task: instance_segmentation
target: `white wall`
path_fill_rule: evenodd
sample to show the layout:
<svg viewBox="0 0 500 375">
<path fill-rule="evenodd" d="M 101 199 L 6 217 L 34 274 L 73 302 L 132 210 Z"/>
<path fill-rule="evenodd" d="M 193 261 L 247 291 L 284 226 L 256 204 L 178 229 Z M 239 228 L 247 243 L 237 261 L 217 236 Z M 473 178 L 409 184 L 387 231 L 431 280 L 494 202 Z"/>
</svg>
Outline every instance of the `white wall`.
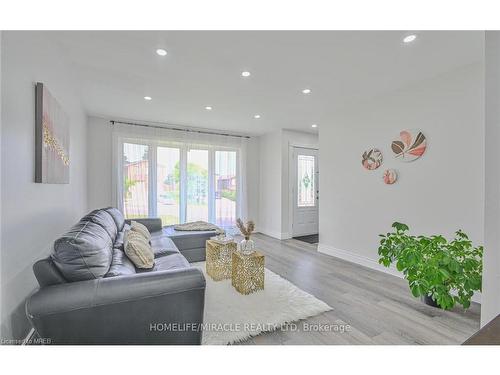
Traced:
<svg viewBox="0 0 500 375">
<path fill-rule="evenodd" d="M 89 210 L 111 206 L 115 205 L 112 199 L 112 128 L 108 120 L 94 117 L 88 117 L 87 160 L 88 176 L 87 185 Z"/>
<path fill-rule="evenodd" d="M 320 251 L 376 268 L 378 267 L 378 234 L 387 232 L 395 220 L 408 224 L 413 234 L 443 234 L 450 237 L 457 229 L 463 229 L 477 245 L 483 244 L 484 198 L 484 88 L 482 63 L 460 69 L 357 106 L 338 114 L 328 127 L 321 126 L 320 149 Z M 400 130 L 420 128 L 428 139 L 428 148 L 423 157 L 416 161 L 408 163 L 396 161 L 390 148 L 391 141 L 398 135 Z M 363 151 L 375 146 L 383 152 L 384 163 L 378 170 L 368 171 L 361 166 L 361 155 Z M 382 172 L 388 168 L 398 169 L 399 179 L 395 185 L 385 185 L 382 180 Z"/>
<path fill-rule="evenodd" d="M 281 178 L 282 168 L 281 131 L 276 131 L 260 136 L 260 185 L 259 218 L 256 225 L 258 231 L 276 238 L 281 238 L 282 229 L 281 225 L 282 203 L 282 182 Z"/>
<path fill-rule="evenodd" d="M 89 209 L 99 208 L 114 205 L 113 199 L 112 172 L 112 127 L 107 119 L 92 117 L 88 117 L 88 124 L 88 201 Z M 247 150 L 247 180 L 248 218 L 254 220 L 258 217 L 259 197 L 259 139 L 256 137 L 249 139 Z"/>
<path fill-rule="evenodd" d="M 248 140 L 247 155 L 247 161 L 246 165 L 247 171 L 247 214 L 248 220 L 252 220 L 255 222 L 259 219 L 260 195 L 260 141 L 258 137 L 253 137 Z"/>
<path fill-rule="evenodd" d="M 498 166 L 499 158 L 498 154 L 500 147 L 500 32 L 496 31 L 486 32 L 485 78 L 486 100 L 486 116 L 485 171 L 485 247 L 483 263 L 483 282 L 481 316 L 481 325 L 483 326 L 500 313 L 500 209 L 500 170 Z"/>
<path fill-rule="evenodd" d="M 1 247 L 2 337 L 19 339 L 26 335 L 28 327 L 24 311 L 24 299 L 37 285 L 31 268 L 34 262 L 50 253 L 53 241 L 79 219 L 87 211 L 86 150 L 86 120 L 77 91 L 77 86 L 69 64 L 65 60 L 62 51 L 42 34 L 35 32 L 2 32 L 2 130 L 1 149 L 2 155 L 1 186 Z M 35 93 L 34 86 L 37 81 L 44 83 L 70 117 L 70 184 L 34 184 L 34 122 Z"/>
<path fill-rule="evenodd" d="M 1 114 L 2 102 L 2 46 L 2 31 L 0 31 L 0 167 L 2 159 L 1 157 L 2 151 L 1 143 L 2 135 L 2 118 Z M 2 208 L 1 189 L 2 175 L 0 170 L 0 284 L 2 279 L 2 255 L 1 257 L 2 251 L 2 235 L 1 214 Z M 3 320 L 3 313 L 1 307 L 0 307 L 0 338 L 5 336 L 2 335 L 3 327 L 1 323 Z M 2 306 L 3 301 L 2 297 L 1 286 L 0 288 L 0 306 Z"/>
</svg>

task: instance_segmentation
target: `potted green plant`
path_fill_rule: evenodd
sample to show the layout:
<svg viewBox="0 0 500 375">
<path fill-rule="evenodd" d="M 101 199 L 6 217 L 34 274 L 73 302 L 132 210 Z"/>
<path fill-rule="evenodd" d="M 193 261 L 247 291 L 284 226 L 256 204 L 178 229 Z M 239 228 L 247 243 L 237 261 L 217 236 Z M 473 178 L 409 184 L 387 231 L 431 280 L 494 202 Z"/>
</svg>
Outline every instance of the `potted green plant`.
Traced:
<svg viewBox="0 0 500 375">
<path fill-rule="evenodd" d="M 408 281 L 411 292 L 415 297 L 421 297 L 427 304 L 445 309 L 451 309 L 458 303 L 466 309 L 470 306 L 471 299 L 475 291 L 480 291 L 482 282 L 482 264 L 483 246 L 474 246 L 466 234 L 460 230 L 456 232 L 455 238 L 449 241 L 441 235 L 427 236 L 415 236 L 409 235 L 409 226 L 396 222 L 392 224 L 393 231 L 389 233 L 380 235 L 379 263 L 387 267 L 395 263 L 397 270 L 402 272 Z"/>
</svg>

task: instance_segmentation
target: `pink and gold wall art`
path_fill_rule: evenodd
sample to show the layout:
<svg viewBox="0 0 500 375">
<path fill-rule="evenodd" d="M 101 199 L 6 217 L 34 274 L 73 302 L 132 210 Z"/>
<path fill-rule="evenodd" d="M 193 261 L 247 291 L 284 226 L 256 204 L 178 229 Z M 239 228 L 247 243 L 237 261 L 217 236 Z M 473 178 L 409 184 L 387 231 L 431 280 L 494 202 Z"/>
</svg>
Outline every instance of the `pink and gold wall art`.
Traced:
<svg viewBox="0 0 500 375">
<path fill-rule="evenodd" d="M 40 183 L 65 184 L 69 183 L 69 167 L 70 163 L 69 154 L 69 146 L 70 142 L 69 129 L 68 125 L 69 121 L 68 117 L 56 100 L 42 83 L 37 83 L 35 91 L 36 95 L 35 115 L 35 182 Z"/>
<path fill-rule="evenodd" d="M 400 132 L 398 140 L 394 140 L 391 145 L 391 148 L 394 153 L 396 158 L 406 162 L 410 162 L 415 160 L 421 157 L 425 153 L 426 149 L 426 145 L 427 141 L 425 135 L 419 130 L 404 130 Z"/>
<path fill-rule="evenodd" d="M 364 152 L 362 156 L 362 164 L 365 169 L 370 170 L 374 170 L 378 168 L 382 163 L 383 158 L 381 153 L 379 149 L 374 148 Z"/>
<path fill-rule="evenodd" d="M 384 183 L 390 185 L 394 184 L 397 180 L 398 176 L 396 170 L 392 169 L 388 169 L 384 171 L 383 178 Z"/>
</svg>

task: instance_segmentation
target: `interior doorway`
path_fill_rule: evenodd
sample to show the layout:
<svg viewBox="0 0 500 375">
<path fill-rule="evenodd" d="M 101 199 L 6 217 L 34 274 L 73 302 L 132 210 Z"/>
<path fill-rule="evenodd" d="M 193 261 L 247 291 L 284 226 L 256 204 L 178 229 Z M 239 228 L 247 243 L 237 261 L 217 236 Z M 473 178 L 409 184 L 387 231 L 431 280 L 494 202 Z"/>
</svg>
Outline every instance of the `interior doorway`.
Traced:
<svg viewBox="0 0 500 375">
<path fill-rule="evenodd" d="M 318 149 L 311 148 L 292 146 L 292 166 L 290 176 L 290 182 L 292 194 L 293 207 L 292 212 L 292 238 L 303 237 L 298 239 L 311 243 L 318 243 L 317 239 L 319 230 L 319 188 Z"/>
</svg>

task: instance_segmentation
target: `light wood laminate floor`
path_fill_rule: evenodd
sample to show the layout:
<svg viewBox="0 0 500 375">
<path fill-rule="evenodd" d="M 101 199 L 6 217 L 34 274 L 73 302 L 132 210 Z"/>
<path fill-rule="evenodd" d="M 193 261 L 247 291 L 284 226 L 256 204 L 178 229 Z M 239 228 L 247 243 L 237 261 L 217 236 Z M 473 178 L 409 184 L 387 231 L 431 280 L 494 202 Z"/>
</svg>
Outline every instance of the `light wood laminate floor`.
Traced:
<svg viewBox="0 0 500 375">
<path fill-rule="evenodd" d="M 316 252 L 317 246 L 292 239 L 282 241 L 260 234 L 252 236 L 259 250 L 266 255 L 266 267 L 331 306 L 333 310 L 297 323 L 298 331 L 282 330 L 261 334 L 246 341 L 241 344 L 305 344 L 460 344 L 479 329 L 480 313 L 480 305 L 474 303 L 469 310 L 465 311 L 458 307 L 451 311 L 445 311 L 425 305 L 410 294 L 406 280 Z M 324 324 L 323 328 L 343 325 L 351 330 L 343 332 L 318 332 L 304 331 L 304 322 L 310 324 L 316 323 Z"/>
</svg>

